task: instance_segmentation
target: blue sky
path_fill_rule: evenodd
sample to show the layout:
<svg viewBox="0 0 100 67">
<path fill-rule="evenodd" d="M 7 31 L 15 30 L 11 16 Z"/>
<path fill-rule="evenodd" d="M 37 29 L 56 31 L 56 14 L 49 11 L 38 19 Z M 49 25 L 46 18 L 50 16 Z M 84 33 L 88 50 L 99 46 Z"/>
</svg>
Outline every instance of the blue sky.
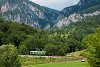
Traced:
<svg viewBox="0 0 100 67">
<path fill-rule="evenodd" d="M 63 8 L 77 4 L 79 1 L 80 0 L 29 0 L 32 1 L 42 6 L 44 6 L 58 10 L 62 10 Z"/>
</svg>

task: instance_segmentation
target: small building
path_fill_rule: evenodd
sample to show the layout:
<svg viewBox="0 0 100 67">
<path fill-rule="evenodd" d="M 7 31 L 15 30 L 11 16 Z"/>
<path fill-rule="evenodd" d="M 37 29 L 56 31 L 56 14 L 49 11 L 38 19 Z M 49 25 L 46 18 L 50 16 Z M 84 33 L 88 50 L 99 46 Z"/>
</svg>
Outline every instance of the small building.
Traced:
<svg viewBox="0 0 100 67">
<path fill-rule="evenodd" d="M 45 56 L 45 51 L 30 51 L 30 54 L 36 56 Z"/>
</svg>

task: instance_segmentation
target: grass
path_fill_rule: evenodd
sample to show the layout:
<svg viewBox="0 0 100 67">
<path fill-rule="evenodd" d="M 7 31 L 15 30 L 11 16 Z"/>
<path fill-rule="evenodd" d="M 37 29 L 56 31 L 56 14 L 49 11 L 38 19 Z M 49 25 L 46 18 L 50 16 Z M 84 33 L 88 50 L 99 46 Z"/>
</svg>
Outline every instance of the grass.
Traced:
<svg viewBox="0 0 100 67">
<path fill-rule="evenodd" d="M 82 57 L 81 54 L 82 56 L 85 50 L 80 51 L 74 52 L 67 54 L 68 57 L 68 55 L 75 56 Z"/>
<path fill-rule="evenodd" d="M 66 62 L 58 62 L 54 63 L 42 64 L 35 65 L 25 66 L 26 67 L 89 67 L 88 64 L 89 63 L 77 61 L 68 61 Z"/>
<path fill-rule="evenodd" d="M 83 55 L 81 55 L 84 50 L 82 51 L 81 51 L 70 53 L 65 56 L 61 57 L 56 57 L 55 59 L 53 55 L 53 57 L 39 57 L 29 56 L 31 55 L 27 56 L 20 57 L 20 61 L 22 65 L 22 67 L 90 67 L 87 65 L 89 64 L 85 62 L 81 62 L 82 59 L 86 59 L 81 56 Z"/>
<path fill-rule="evenodd" d="M 34 57 L 24 56 L 26 57 L 19 57 L 20 61 L 22 66 L 26 66 L 26 67 L 30 65 L 45 64 L 48 63 L 63 61 L 65 58 L 51 58 L 39 57 L 38 58 Z"/>
</svg>

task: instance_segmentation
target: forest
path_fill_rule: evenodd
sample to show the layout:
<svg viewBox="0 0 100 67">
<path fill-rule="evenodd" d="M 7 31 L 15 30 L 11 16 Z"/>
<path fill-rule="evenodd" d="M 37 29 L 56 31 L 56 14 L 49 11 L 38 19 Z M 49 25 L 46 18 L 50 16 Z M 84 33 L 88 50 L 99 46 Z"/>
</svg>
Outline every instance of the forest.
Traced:
<svg viewBox="0 0 100 67">
<path fill-rule="evenodd" d="M 53 56 L 63 56 L 67 54 L 68 53 L 74 52 L 82 50 L 86 48 L 86 46 L 83 42 L 83 40 L 87 35 L 95 33 L 98 28 L 99 28 L 100 25 L 99 20 L 100 22 L 99 16 L 100 18 L 99 14 L 98 16 L 88 17 L 79 22 L 70 24 L 68 27 L 64 27 L 61 29 L 55 29 L 43 30 L 31 27 L 31 26 L 26 25 L 22 23 L 19 23 L 10 21 L 6 21 L 2 19 L 0 19 L 0 45 L 6 44 L 10 44 L 10 43 L 16 46 L 19 52 L 19 54 L 24 55 L 28 55 L 30 51 L 32 51 L 38 49 L 36 48 L 41 49 L 46 51 L 46 55 Z"/>
</svg>

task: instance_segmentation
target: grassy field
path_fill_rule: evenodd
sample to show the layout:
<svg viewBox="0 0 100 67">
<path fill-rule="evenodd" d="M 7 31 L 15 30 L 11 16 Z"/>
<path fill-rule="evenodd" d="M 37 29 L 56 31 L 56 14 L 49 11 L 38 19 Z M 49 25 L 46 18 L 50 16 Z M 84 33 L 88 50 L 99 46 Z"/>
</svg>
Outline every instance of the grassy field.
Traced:
<svg viewBox="0 0 100 67">
<path fill-rule="evenodd" d="M 19 58 L 22 66 L 26 66 L 26 67 L 30 65 L 33 65 L 44 64 L 56 62 L 60 62 L 64 61 L 65 58 L 52 58 L 40 57 L 36 58 L 38 57 L 28 56 L 23 56 L 25 57 L 21 57 Z"/>
<path fill-rule="evenodd" d="M 85 62 L 81 62 L 82 59 L 86 59 L 82 57 L 81 54 L 83 51 L 77 51 L 79 52 L 75 52 L 67 54 L 66 56 L 60 57 L 55 56 L 51 57 L 39 57 L 29 56 L 31 55 L 27 56 L 24 56 L 20 57 L 20 61 L 22 65 L 22 67 L 90 67 L 87 65 L 89 64 Z"/>
<path fill-rule="evenodd" d="M 68 61 L 66 62 L 58 62 L 54 63 L 42 64 L 35 65 L 25 66 L 26 67 L 89 67 L 88 64 L 89 63 L 77 61 Z"/>
</svg>

